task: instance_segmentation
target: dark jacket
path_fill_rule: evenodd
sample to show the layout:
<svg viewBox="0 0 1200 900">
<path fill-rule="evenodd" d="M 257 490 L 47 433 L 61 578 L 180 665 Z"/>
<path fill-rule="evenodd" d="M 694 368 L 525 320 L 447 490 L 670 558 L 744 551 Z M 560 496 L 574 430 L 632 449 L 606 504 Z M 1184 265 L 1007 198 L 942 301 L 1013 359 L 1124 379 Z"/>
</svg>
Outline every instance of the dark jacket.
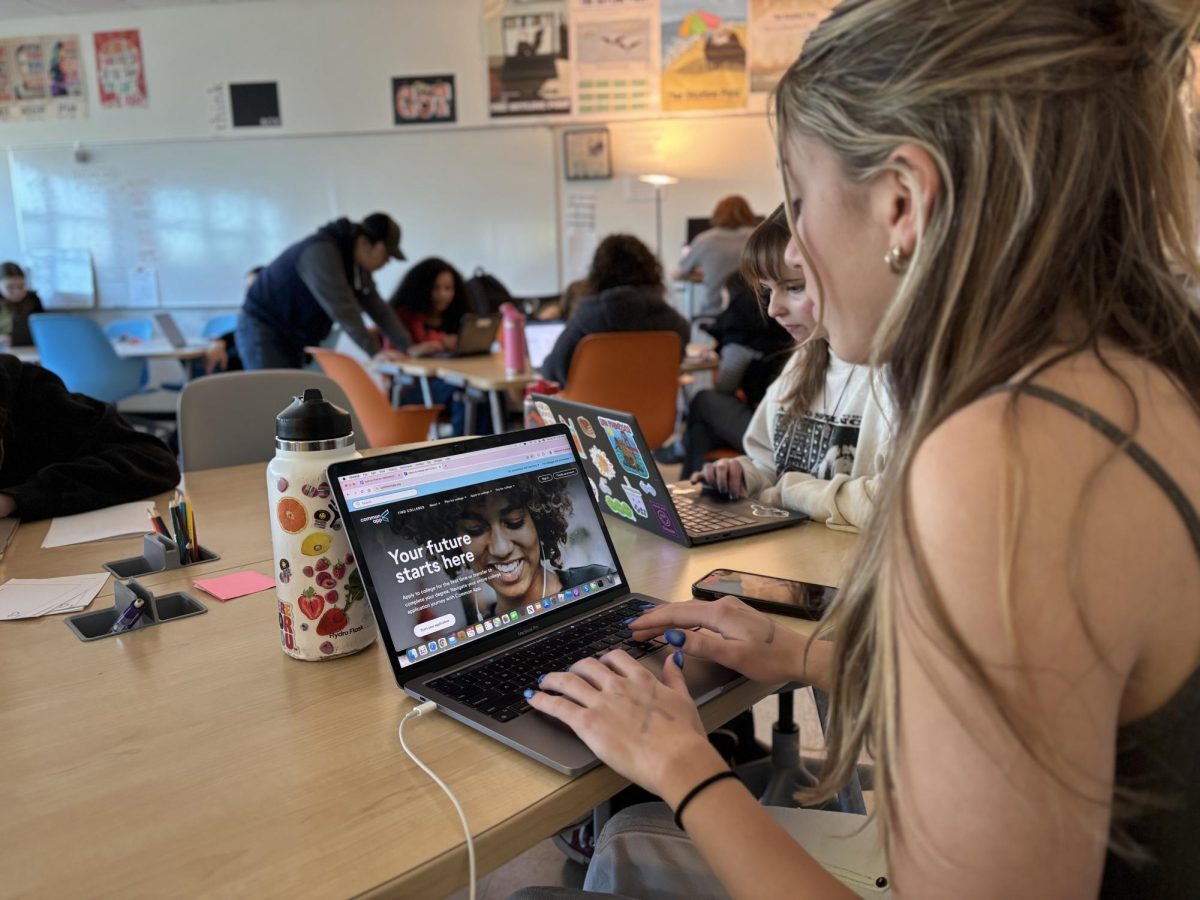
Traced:
<svg viewBox="0 0 1200 900">
<path fill-rule="evenodd" d="M 247 292 L 244 312 L 270 327 L 285 346 L 298 353 L 306 346 L 319 344 L 327 337 L 335 320 L 365 352 L 372 355 L 380 350 L 380 341 L 362 323 L 362 312 L 366 311 L 393 343 L 402 349 L 407 348 L 411 341 L 406 329 L 378 293 L 371 275 L 356 264 L 353 251 L 359 227 L 344 217 L 325 225 L 314 234 L 290 246 L 261 271 Z"/>
<path fill-rule="evenodd" d="M 32 346 L 33 342 L 27 318 L 32 314 L 42 312 L 43 307 L 37 294 L 33 291 L 28 291 L 24 299 L 18 303 L 13 304 L 0 300 L 6 304 L 10 310 L 13 318 L 11 336 L 13 346 Z"/>
<path fill-rule="evenodd" d="M 729 304 L 710 324 L 700 326 L 717 340 L 718 346 L 739 345 L 748 348 L 757 354 L 741 374 L 740 388 L 751 406 L 757 406 L 765 394 L 767 388 L 780 374 L 790 355 L 794 342 L 790 335 L 773 320 L 765 315 L 756 296 L 748 291 L 738 291 L 731 296 Z"/>
<path fill-rule="evenodd" d="M 0 356 L 0 490 L 14 498 L 17 516 L 26 521 L 77 513 L 149 497 L 174 487 L 181 477 L 173 454 L 158 438 L 134 430 L 112 406 L 78 393 L 69 392 L 59 377 L 40 366 L 22 363 L 8 354 Z"/>
<path fill-rule="evenodd" d="M 654 287 L 618 287 L 611 288 L 580 304 L 544 361 L 542 368 L 543 377 L 565 385 L 574 351 L 580 340 L 588 334 L 631 331 L 675 331 L 681 337 L 681 357 L 690 339 L 690 327 L 686 319 L 664 300 L 662 288 Z"/>
</svg>

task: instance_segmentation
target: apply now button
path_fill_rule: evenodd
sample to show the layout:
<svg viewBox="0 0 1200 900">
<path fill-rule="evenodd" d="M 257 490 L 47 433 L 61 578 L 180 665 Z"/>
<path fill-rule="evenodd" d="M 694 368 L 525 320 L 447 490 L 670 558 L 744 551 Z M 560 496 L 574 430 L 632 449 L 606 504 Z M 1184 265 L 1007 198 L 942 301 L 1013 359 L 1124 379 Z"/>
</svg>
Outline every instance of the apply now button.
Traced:
<svg viewBox="0 0 1200 900">
<path fill-rule="evenodd" d="M 431 633 L 446 629 L 452 627 L 456 621 L 455 615 L 447 614 L 436 619 L 418 624 L 414 629 L 414 634 L 419 637 L 425 636 Z"/>
</svg>

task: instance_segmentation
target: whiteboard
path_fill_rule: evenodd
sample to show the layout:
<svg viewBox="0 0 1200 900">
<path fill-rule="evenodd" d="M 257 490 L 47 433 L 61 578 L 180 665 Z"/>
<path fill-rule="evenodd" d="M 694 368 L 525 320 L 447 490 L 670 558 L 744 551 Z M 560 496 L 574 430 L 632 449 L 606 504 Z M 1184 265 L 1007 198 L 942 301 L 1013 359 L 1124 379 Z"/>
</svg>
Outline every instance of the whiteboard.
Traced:
<svg viewBox="0 0 1200 900">
<path fill-rule="evenodd" d="M 374 211 L 387 211 L 403 226 L 403 248 L 411 262 L 433 254 L 446 258 L 467 276 L 478 265 L 493 273 L 516 295 L 550 294 L 559 291 L 555 142 L 548 126 L 501 129 L 425 131 L 412 133 L 119 143 L 90 146 L 87 162 L 77 162 L 70 146 L 12 149 L 9 155 L 14 202 L 23 250 L 88 249 L 94 261 L 98 305 L 110 308 L 130 307 L 137 298 L 138 272 L 155 272 L 162 305 L 180 307 L 240 306 L 243 275 L 250 267 L 267 263 L 290 244 L 342 214 L 357 220 Z M 390 264 L 376 275 L 385 296 L 399 280 L 406 264 Z"/>
</svg>

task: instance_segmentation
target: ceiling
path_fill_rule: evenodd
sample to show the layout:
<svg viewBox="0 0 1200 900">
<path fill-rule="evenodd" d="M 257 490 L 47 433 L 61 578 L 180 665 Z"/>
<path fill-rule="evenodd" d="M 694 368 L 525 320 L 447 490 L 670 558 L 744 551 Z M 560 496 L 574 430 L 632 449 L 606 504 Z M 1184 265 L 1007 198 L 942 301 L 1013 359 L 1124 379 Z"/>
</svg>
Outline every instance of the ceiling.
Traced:
<svg viewBox="0 0 1200 900">
<path fill-rule="evenodd" d="M 75 15 L 87 13 L 116 12 L 145 9 L 155 9 L 251 2 L 257 0 L 0 0 L 0 19 L 34 18 L 50 15 Z M 295 0 L 274 0 L 274 2 L 295 2 Z"/>
</svg>

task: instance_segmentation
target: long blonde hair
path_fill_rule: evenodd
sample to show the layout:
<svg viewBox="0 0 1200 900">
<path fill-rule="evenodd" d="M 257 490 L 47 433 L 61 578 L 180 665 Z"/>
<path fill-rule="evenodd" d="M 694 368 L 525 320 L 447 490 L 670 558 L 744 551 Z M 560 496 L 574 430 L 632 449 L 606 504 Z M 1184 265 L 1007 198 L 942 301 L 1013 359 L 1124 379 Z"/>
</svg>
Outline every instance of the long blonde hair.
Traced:
<svg viewBox="0 0 1200 900">
<path fill-rule="evenodd" d="M 1030 755 L 1049 770 L 1054 754 L 1005 699 L 992 675 L 952 624 L 914 540 L 908 482 L 915 450 L 948 417 L 1041 358 L 1036 371 L 1082 349 L 1101 355 L 1101 342 L 1126 349 L 1168 373 L 1200 414 L 1200 317 L 1190 291 L 1200 279 L 1196 247 L 1197 172 L 1184 96 L 1191 83 L 1190 45 L 1200 30 L 1200 5 L 1193 0 L 954 0 L 847 0 L 816 29 L 778 87 L 774 103 L 781 162 L 794 135 L 818 139 L 837 154 L 848 180 L 862 184 L 894 166 L 888 159 L 900 143 L 913 143 L 928 152 L 942 180 L 906 271 L 875 336 L 873 362 L 886 362 L 900 419 L 882 493 L 858 551 L 851 577 L 821 630 L 836 637 L 828 764 L 810 799 L 829 798 L 847 781 L 863 749 L 875 756 L 876 812 L 885 836 L 894 837 L 899 684 L 896 625 L 901 572 L 916 573 L 919 597 L 905 596 L 934 626 L 939 642 Z M 1002 557 L 1011 561 L 1019 510 L 1009 508 Z M 996 575 L 1009 605 L 1008 571 Z"/>
</svg>

